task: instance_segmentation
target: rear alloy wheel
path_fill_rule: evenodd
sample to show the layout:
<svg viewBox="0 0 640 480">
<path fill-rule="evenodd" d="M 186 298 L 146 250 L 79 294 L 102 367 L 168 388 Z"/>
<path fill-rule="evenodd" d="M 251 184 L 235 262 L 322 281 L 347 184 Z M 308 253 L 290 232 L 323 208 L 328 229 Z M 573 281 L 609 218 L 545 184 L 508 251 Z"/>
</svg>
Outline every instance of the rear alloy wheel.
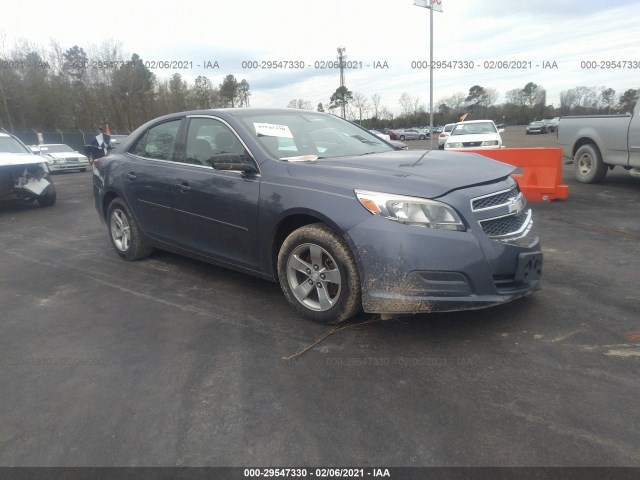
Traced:
<svg viewBox="0 0 640 480">
<path fill-rule="evenodd" d="M 117 198 L 109 204 L 107 215 L 110 238 L 112 244 L 117 253 L 123 258 L 129 260 L 137 260 L 147 256 L 151 253 L 152 248 L 146 245 L 142 240 L 138 226 L 125 203 L 121 199 Z"/>
<path fill-rule="evenodd" d="M 577 181 L 584 183 L 600 183 L 605 178 L 608 167 L 603 161 L 599 150 L 594 144 L 587 144 L 580 147 L 576 152 L 574 159 L 574 171 Z"/>
<path fill-rule="evenodd" d="M 302 316 L 318 323 L 333 324 L 346 320 L 361 310 L 361 292 L 359 274 L 356 263 L 349 248 L 343 239 L 325 225 L 319 223 L 301 227 L 290 234 L 283 243 L 278 256 L 278 275 L 280 284 L 285 296 L 294 309 Z"/>
<path fill-rule="evenodd" d="M 402 134 L 399 138 L 400 141 L 404 141 L 405 140 L 405 136 L 403 135 Z"/>
</svg>

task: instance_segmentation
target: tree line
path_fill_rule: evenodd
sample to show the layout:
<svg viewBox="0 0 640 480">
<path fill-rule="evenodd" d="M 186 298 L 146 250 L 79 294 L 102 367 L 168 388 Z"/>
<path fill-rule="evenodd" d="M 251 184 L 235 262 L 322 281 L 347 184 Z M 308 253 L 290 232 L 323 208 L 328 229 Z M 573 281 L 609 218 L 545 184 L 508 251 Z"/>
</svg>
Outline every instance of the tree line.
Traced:
<svg viewBox="0 0 640 480">
<path fill-rule="evenodd" d="M 77 45 L 65 50 L 53 41 L 48 49 L 43 49 L 24 40 L 17 42 L 11 51 L 6 51 L 0 37 L 0 128 L 15 131 L 34 129 L 40 131 L 93 131 L 108 121 L 113 133 L 127 133 L 150 119 L 176 111 L 225 107 L 245 107 L 250 105 L 251 88 L 246 79 L 238 80 L 232 75 L 226 75 L 221 83 L 215 86 L 207 76 L 198 76 L 191 84 L 177 72 L 167 79 L 159 78 L 147 67 L 148 63 L 135 53 L 126 61 L 121 45 L 112 41 L 84 49 Z M 434 124 L 457 122 L 462 114 L 469 113 L 468 118 L 488 118 L 511 124 L 526 124 L 532 120 L 567 115 L 630 112 L 637 100 L 640 89 L 631 88 L 620 93 L 611 88 L 579 86 L 561 92 L 559 107 L 548 105 L 546 91 L 542 85 L 530 82 L 522 87 L 505 92 L 505 102 L 497 104 L 499 93 L 495 88 L 474 85 L 466 92 L 458 92 L 435 102 Z M 315 104 L 302 98 L 291 100 L 287 107 L 338 113 L 369 127 L 398 127 L 429 124 L 429 113 L 421 99 L 402 92 L 398 100 L 402 113 L 394 115 L 377 93 L 367 96 L 341 85 L 329 98 L 328 102 Z M 89 62 L 90 57 L 101 59 L 97 68 Z"/>
<path fill-rule="evenodd" d="M 108 42 L 87 51 L 77 45 L 64 51 L 55 43 L 47 50 L 43 50 L 22 40 L 10 52 L 0 51 L 0 120 L 0 127 L 10 131 L 34 129 L 40 131 L 94 131 L 108 122 L 113 133 L 128 133 L 150 119 L 173 112 L 196 109 L 249 106 L 251 93 L 250 84 L 244 79 L 239 81 L 232 75 L 227 75 L 219 85 L 215 85 L 205 76 L 198 76 L 192 85 L 177 72 L 167 79 L 158 78 L 145 64 L 142 58 L 134 52 L 128 61 L 121 61 L 124 56 L 119 44 Z M 89 58 L 101 58 L 100 63 L 90 62 Z"/>
<path fill-rule="evenodd" d="M 477 119 L 486 118 L 510 124 L 526 124 L 533 120 L 568 115 L 610 114 L 632 112 L 640 94 L 640 89 L 630 88 L 619 95 L 613 88 L 579 86 L 561 92 L 560 99 L 561 103 L 559 107 L 546 104 L 547 95 L 544 87 L 533 82 L 529 82 L 523 88 L 516 88 L 505 92 L 505 103 L 496 104 L 500 93 L 494 88 L 477 85 L 470 87 L 468 92 L 458 92 L 434 102 L 437 109 L 434 113 L 434 125 L 442 125 L 459 121 L 462 115 L 467 114 L 467 119 Z M 395 115 L 383 104 L 380 94 L 374 94 L 368 97 L 358 92 L 353 92 L 344 87 L 339 87 L 330 98 L 327 109 L 334 114 L 345 106 L 346 118 L 360 123 L 369 128 L 387 127 L 392 128 L 429 125 L 430 121 L 428 110 L 418 97 L 413 97 L 406 93 L 402 93 L 398 100 L 401 110 L 400 115 Z M 293 99 L 288 104 L 288 108 L 314 109 L 311 102 L 303 99 Z M 316 109 L 324 112 L 323 103 L 319 103 Z"/>
</svg>

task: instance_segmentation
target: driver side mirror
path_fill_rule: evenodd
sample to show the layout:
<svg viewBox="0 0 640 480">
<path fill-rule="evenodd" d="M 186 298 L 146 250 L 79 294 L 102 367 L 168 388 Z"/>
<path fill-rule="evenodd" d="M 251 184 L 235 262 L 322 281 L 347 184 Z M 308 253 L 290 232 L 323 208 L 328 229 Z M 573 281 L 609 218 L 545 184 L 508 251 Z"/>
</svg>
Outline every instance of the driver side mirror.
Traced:
<svg viewBox="0 0 640 480">
<path fill-rule="evenodd" d="M 246 160 L 244 155 L 229 153 L 215 154 L 209 159 L 209 163 L 214 169 L 218 170 L 239 171 L 245 173 L 255 173 L 256 169 L 252 161 Z"/>
</svg>

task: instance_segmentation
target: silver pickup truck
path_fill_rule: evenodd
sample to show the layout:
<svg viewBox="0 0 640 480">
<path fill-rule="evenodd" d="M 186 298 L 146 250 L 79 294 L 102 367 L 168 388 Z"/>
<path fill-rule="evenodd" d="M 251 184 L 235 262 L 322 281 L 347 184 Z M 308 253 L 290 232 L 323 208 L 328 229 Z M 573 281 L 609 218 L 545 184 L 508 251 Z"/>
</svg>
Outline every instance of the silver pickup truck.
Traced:
<svg viewBox="0 0 640 480">
<path fill-rule="evenodd" d="M 600 183 L 604 178 L 608 170 L 618 165 L 630 171 L 631 175 L 640 176 L 640 100 L 635 105 L 634 114 L 581 116 L 568 116 L 560 118 L 558 129 L 558 144 L 562 148 L 564 157 L 573 163 L 575 176 L 578 181 L 584 183 Z"/>
</svg>

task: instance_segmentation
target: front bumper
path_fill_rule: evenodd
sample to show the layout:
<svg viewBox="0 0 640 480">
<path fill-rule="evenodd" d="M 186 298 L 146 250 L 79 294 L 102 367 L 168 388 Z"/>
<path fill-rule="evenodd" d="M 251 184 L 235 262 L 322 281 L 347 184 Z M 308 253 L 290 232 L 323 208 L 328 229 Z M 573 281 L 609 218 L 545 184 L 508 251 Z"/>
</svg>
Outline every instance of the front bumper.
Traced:
<svg viewBox="0 0 640 480">
<path fill-rule="evenodd" d="M 502 241 L 488 238 L 478 218 L 470 209 L 457 208 L 467 223 L 467 232 L 441 230 L 402 224 L 375 215 L 348 232 L 357 254 L 361 275 L 363 310 L 370 313 L 393 313 L 397 314 L 464 310 L 482 308 L 508 302 L 527 295 L 539 289 L 542 266 L 542 255 L 539 239 L 528 229 L 516 239 Z M 465 194 L 452 194 L 459 201 Z M 444 200 L 451 205 L 461 204 Z"/>
<path fill-rule="evenodd" d="M 51 172 L 57 172 L 73 170 L 85 170 L 90 167 L 90 163 L 87 161 L 85 162 L 76 162 L 54 163 L 48 163 L 48 167 Z"/>
</svg>

